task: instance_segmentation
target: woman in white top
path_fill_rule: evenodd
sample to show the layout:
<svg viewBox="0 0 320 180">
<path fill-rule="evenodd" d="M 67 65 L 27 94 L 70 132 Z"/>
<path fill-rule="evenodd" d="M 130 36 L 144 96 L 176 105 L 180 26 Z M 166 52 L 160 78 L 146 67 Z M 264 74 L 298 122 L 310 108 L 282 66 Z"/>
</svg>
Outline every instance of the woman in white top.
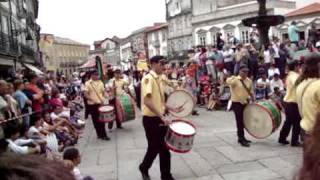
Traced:
<svg viewBox="0 0 320 180">
<path fill-rule="evenodd" d="M 275 74 L 280 74 L 280 72 L 278 68 L 277 69 L 275 65 L 274 62 L 268 70 L 268 78 L 271 79 L 272 79 Z"/>
</svg>

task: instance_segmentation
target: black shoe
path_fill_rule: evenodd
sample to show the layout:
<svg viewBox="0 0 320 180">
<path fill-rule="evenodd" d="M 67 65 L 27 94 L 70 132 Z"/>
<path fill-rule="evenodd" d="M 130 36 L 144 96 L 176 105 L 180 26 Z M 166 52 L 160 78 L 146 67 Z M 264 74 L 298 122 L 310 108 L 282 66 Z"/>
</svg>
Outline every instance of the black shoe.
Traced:
<svg viewBox="0 0 320 180">
<path fill-rule="evenodd" d="M 139 170 L 141 174 L 143 180 L 151 180 L 150 176 L 149 176 L 148 172 L 142 169 L 141 164 L 139 167 Z"/>
<path fill-rule="evenodd" d="M 110 139 L 107 135 L 106 137 L 100 137 L 99 139 L 107 141 L 111 140 Z"/>
<path fill-rule="evenodd" d="M 175 177 L 174 179 L 172 175 L 171 175 L 167 177 L 161 177 L 161 180 L 175 180 Z"/>
<path fill-rule="evenodd" d="M 241 146 L 246 147 L 250 147 L 250 146 L 249 142 L 248 142 L 244 140 L 239 140 L 238 142 Z"/>
<path fill-rule="evenodd" d="M 248 143 L 252 143 L 252 141 L 245 139 L 243 140 Z"/>
<path fill-rule="evenodd" d="M 302 144 L 298 142 L 294 143 L 291 143 L 291 146 L 294 147 L 302 147 Z"/>
<path fill-rule="evenodd" d="M 283 145 L 288 145 L 289 143 L 289 141 L 285 140 L 279 140 L 278 142 Z"/>
<path fill-rule="evenodd" d="M 116 127 L 119 129 L 125 129 L 121 126 L 118 126 L 120 127 Z"/>
</svg>

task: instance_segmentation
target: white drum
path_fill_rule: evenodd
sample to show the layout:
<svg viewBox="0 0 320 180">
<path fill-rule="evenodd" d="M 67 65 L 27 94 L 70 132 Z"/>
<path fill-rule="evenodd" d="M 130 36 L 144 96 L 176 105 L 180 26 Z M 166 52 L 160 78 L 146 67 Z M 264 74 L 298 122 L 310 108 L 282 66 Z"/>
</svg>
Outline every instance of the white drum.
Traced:
<svg viewBox="0 0 320 180">
<path fill-rule="evenodd" d="M 195 103 L 193 98 L 191 94 L 184 90 L 177 90 L 175 91 L 169 95 L 169 96 L 166 103 L 167 105 L 168 106 L 172 108 L 178 108 L 182 107 L 183 110 L 182 111 L 177 113 L 178 112 L 169 111 L 170 114 L 178 118 L 185 117 L 191 114 L 195 106 Z"/>
<path fill-rule="evenodd" d="M 166 146 L 172 151 L 179 153 L 185 153 L 189 152 L 192 148 L 195 134 L 196 134 L 196 129 L 194 125 L 190 122 L 183 120 L 174 120 L 169 126 L 165 139 Z"/>
</svg>

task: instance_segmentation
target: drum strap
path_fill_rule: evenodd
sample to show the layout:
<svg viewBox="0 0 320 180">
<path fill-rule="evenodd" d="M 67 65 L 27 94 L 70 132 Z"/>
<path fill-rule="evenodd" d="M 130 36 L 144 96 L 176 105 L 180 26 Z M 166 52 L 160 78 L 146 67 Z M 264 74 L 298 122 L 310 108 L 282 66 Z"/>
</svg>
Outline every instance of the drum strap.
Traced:
<svg viewBox="0 0 320 180">
<path fill-rule="evenodd" d="M 160 85 L 156 78 L 150 73 L 149 73 L 153 78 L 155 81 L 158 87 L 161 99 L 164 104 L 165 100 L 165 99 L 161 91 Z"/>
<path fill-rule="evenodd" d="M 309 82 L 303 90 L 302 92 L 300 102 L 301 100 L 301 106 L 300 107 L 302 108 L 299 108 L 300 114 L 301 115 L 302 115 L 302 111 L 303 99 L 305 93 L 308 88 L 311 84 L 315 82 L 316 81 L 313 81 Z"/>
<path fill-rule="evenodd" d="M 92 82 L 90 82 L 90 85 L 94 91 L 97 96 L 100 100 L 100 101 L 104 102 L 103 101 L 98 93 L 92 84 Z"/>
<path fill-rule="evenodd" d="M 250 90 L 246 85 L 242 79 L 240 79 L 240 81 L 247 92 L 248 94 L 252 99 L 253 101 L 254 97 L 253 95 L 250 91 Z M 249 102 L 248 101 L 248 103 L 249 103 Z"/>
</svg>

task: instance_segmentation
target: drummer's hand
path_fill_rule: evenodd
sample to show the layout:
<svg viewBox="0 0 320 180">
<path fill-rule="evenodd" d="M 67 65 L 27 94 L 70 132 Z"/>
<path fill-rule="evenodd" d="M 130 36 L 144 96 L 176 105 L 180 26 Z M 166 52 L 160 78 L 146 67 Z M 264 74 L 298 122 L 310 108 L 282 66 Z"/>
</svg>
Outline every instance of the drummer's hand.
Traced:
<svg viewBox="0 0 320 180">
<path fill-rule="evenodd" d="M 176 113 L 179 113 L 184 110 L 183 106 L 179 106 L 181 107 L 171 108 L 169 110 Z"/>
<path fill-rule="evenodd" d="M 166 127 L 167 126 L 169 125 L 173 122 L 169 119 L 168 118 L 168 117 L 162 116 L 160 117 Z"/>
</svg>

